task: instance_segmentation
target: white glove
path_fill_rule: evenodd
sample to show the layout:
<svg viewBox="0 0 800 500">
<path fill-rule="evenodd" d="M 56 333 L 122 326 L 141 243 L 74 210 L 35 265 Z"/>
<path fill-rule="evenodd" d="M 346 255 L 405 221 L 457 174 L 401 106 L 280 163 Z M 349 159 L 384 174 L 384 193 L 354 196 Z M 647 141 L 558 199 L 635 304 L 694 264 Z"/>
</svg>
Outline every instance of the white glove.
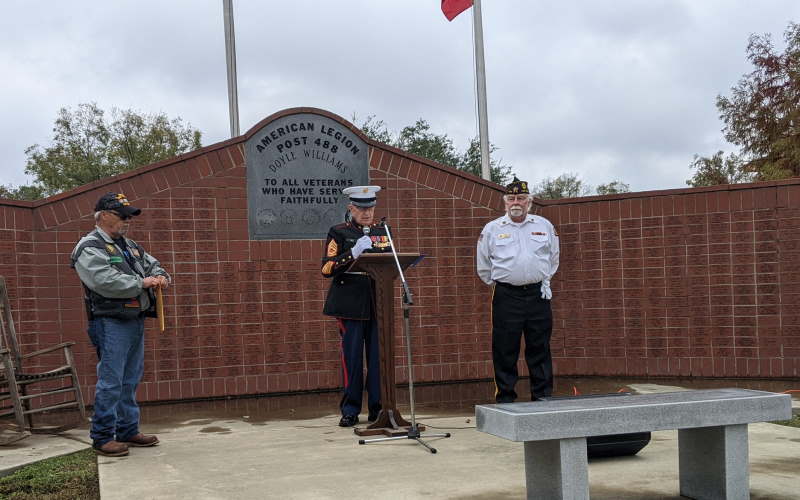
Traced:
<svg viewBox="0 0 800 500">
<path fill-rule="evenodd" d="M 372 241 L 369 236 L 364 235 L 356 241 L 355 245 L 353 246 L 351 250 L 353 258 L 356 259 L 363 253 L 363 251 L 372 247 Z"/>
<path fill-rule="evenodd" d="M 550 287 L 550 279 L 546 279 L 541 282 L 541 299 L 552 300 L 552 291 Z"/>
</svg>

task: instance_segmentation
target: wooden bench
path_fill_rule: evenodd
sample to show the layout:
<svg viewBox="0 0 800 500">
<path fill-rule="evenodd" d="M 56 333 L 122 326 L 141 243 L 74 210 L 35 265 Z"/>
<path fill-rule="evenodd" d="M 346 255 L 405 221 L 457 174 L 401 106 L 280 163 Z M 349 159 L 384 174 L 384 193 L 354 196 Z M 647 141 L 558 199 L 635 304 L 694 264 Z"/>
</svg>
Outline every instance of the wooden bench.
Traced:
<svg viewBox="0 0 800 500">
<path fill-rule="evenodd" d="M 680 494 L 694 499 L 749 499 L 748 423 L 789 419 L 792 415 L 790 395 L 743 389 L 718 389 L 624 396 L 615 396 L 476 406 L 477 430 L 517 442 L 524 442 L 525 473 L 528 499 L 589 499 L 588 466 L 586 437 L 591 436 L 678 429 Z"/>
</svg>

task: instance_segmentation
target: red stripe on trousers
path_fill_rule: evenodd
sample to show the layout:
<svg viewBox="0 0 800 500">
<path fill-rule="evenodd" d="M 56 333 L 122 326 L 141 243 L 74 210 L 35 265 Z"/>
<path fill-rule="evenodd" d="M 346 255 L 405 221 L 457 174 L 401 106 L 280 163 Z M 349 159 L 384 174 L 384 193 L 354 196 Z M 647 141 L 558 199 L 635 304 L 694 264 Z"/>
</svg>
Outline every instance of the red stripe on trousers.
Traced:
<svg viewBox="0 0 800 500">
<path fill-rule="evenodd" d="M 349 384 L 348 374 L 347 367 L 344 355 L 343 337 L 345 333 L 345 327 L 342 319 L 337 317 L 337 321 L 339 328 L 341 336 L 340 345 L 340 354 L 343 370 L 344 388 L 347 388 Z"/>
</svg>

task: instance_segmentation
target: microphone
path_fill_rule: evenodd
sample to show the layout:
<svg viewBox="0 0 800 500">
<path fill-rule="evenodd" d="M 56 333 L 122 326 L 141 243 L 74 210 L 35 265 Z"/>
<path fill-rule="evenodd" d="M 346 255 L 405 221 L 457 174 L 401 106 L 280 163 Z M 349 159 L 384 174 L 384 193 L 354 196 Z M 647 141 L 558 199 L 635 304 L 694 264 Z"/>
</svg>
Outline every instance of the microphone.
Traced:
<svg viewBox="0 0 800 500">
<path fill-rule="evenodd" d="M 367 225 L 363 225 L 365 226 L 362 226 L 363 235 L 367 237 L 369 237 L 370 231 L 370 227 Z M 370 246 L 366 249 L 364 251 L 365 253 L 371 250 L 372 245 L 370 241 Z"/>
</svg>

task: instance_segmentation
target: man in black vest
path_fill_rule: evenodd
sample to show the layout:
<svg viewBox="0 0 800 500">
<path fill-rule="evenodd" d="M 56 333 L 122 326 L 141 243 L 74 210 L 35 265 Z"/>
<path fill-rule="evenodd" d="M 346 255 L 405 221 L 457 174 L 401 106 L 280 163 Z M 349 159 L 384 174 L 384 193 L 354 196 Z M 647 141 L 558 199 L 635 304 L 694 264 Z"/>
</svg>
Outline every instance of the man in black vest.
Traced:
<svg viewBox="0 0 800 500">
<path fill-rule="evenodd" d="M 325 303 L 323 313 L 337 318 L 342 340 L 343 383 L 344 393 L 340 404 L 341 418 L 338 426 L 351 427 L 358 423 L 358 415 L 361 411 L 364 385 L 363 360 L 366 350 L 367 366 L 368 421 L 375 421 L 381 409 L 380 393 L 378 326 L 375 313 L 373 280 L 364 273 L 347 272 L 353 262 L 364 252 L 385 252 L 392 251 L 384 225 L 373 223 L 376 200 L 376 193 L 382 189 L 378 186 L 357 186 L 344 189 L 342 193 L 350 197 L 346 222 L 330 228 L 325 247 L 325 256 L 322 260 L 322 275 L 332 280 Z"/>
<path fill-rule="evenodd" d="M 144 347 L 144 317 L 156 315 L 154 289 L 168 287 L 169 276 L 157 260 L 150 255 L 138 244 L 125 236 L 129 228 L 131 218 L 140 214 L 141 210 L 130 205 L 124 194 L 107 193 L 98 200 L 95 209 L 96 228 L 80 240 L 71 254 L 72 267 L 76 270 L 84 288 L 90 338 L 98 353 L 97 378 L 92 426 L 90 434 L 96 453 L 107 456 L 127 456 L 129 446 L 147 447 L 158 444 L 158 437 L 139 433 L 139 409 L 134 395 L 143 373 Z"/>
</svg>

